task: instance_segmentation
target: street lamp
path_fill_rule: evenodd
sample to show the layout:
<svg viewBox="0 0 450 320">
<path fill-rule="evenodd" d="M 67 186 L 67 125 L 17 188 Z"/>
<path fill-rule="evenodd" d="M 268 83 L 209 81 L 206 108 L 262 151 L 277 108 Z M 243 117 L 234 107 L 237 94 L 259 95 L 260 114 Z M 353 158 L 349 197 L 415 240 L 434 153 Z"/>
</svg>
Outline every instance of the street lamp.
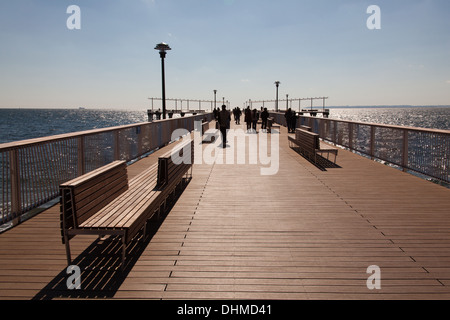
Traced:
<svg viewBox="0 0 450 320">
<path fill-rule="evenodd" d="M 276 90 L 276 102 L 275 111 L 278 112 L 278 89 L 281 82 L 280 81 L 276 81 L 275 84 L 277 89 Z"/>
<path fill-rule="evenodd" d="M 166 56 L 166 51 L 167 51 L 171 50 L 170 46 L 166 43 L 162 42 L 155 47 L 155 50 L 158 50 L 160 54 L 161 59 L 162 73 L 162 107 L 163 119 L 166 119 L 166 107 L 165 88 L 165 74 L 164 63 L 164 59 Z"/>
<path fill-rule="evenodd" d="M 216 109 L 216 98 L 217 90 L 214 90 L 214 109 Z"/>
</svg>

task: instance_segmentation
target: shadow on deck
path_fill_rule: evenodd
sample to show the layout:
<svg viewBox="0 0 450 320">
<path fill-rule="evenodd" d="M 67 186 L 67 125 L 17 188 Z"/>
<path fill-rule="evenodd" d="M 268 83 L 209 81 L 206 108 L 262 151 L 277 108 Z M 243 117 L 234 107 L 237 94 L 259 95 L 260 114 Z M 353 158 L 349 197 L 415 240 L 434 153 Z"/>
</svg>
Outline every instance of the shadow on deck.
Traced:
<svg viewBox="0 0 450 320">
<path fill-rule="evenodd" d="M 319 169 L 319 170 L 323 171 L 327 171 L 327 169 L 339 168 L 343 168 L 342 167 L 326 158 L 318 154 L 316 156 L 316 162 L 313 161 L 306 156 L 302 154 L 301 149 L 298 147 L 291 147 L 291 149 L 301 156 L 306 160 Z"/>
</svg>

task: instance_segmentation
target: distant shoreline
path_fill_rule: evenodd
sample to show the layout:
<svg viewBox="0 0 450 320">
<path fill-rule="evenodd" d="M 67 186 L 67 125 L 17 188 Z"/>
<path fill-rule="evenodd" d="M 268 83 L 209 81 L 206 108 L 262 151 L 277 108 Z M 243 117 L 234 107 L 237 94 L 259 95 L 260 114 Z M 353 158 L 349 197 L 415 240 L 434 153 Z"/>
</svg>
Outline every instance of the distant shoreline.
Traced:
<svg viewBox="0 0 450 320">
<path fill-rule="evenodd" d="M 81 109 L 78 107 L 0 107 L 0 109 L 7 110 L 101 110 L 124 111 L 141 111 L 145 112 L 152 108 L 123 108 L 125 107 L 117 108 L 111 107 L 99 108 L 95 108 L 85 107 Z M 325 109 L 372 109 L 395 108 L 450 108 L 450 105 L 379 105 L 373 106 L 367 105 L 365 106 L 325 106 Z M 322 109 L 324 106 L 313 106 L 314 109 Z M 305 106 L 301 108 L 307 110 L 311 107 Z"/>
</svg>

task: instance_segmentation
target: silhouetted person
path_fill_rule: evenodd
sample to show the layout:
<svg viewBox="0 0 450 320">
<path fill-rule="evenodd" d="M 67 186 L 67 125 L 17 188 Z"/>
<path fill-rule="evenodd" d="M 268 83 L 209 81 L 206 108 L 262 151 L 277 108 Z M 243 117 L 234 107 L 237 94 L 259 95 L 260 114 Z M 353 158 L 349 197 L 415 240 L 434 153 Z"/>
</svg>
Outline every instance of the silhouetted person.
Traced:
<svg viewBox="0 0 450 320">
<path fill-rule="evenodd" d="M 296 129 L 297 119 L 296 112 L 291 110 L 291 129 L 294 134 Z"/>
<path fill-rule="evenodd" d="M 251 129 L 252 123 L 252 113 L 250 109 L 250 107 L 246 107 L 248 108 L 245 111 L 245 119 L 244 119 L 247 125 L 247 131 Z"/>
<path fill-rule="evenodd" d="M 257 128 L 257 124 L 259 116 L 257 109 L 254 109 L 252 112 L 252 128 L 255 132 L 256 133 Z"/>
<path fill-rule="evenodd" d="M 288 130 L 288 133 L 292 132 L 291 131 L 292 119 L 292 115 L 290 107 L 285 113 L 285 117 Z"/>
<path fill-rule="evenodd" d="M 217 122 L 219 110 L 216 108 L 215 107 L 213 111 L 214 117 L 214 118 Z"/>
<path fill-rule="evenodd" d="M 236 114 L 235 112 L 235 116 L 236 124 L 239 125 L 240 125 L 240 120 L 242 113 L 242 112 L 238 106 L 235 110 Z"/>
<path fill-rule="evenodd" d="M 267 131 L 267 126 L 269 115 L 268 110 L 267 112 L 267 108 L 264 108 L 264 110 L 261 114 L 261 118 L 262 122 L 261 129 L 266 129 Z"/>
<path fill-rule="evenodd" d="M 221 147 L 226 148 L 227 136 L 227 130 L 230 129 L 231 116 L 230 112 L 226 110 L 226 105 L 222 105 L 222 112 L 221 110 L 218 114 L 218 120 L 220 128 L 220 131 L 222 135 L 222 139 L 223 143 Z"/>
</svg>

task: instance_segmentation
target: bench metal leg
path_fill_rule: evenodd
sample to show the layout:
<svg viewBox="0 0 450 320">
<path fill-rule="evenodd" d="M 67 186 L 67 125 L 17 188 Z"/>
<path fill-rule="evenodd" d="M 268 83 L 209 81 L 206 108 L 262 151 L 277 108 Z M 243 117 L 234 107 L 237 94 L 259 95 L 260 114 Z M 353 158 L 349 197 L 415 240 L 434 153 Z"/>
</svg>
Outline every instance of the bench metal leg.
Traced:
<svg viewBox="0 0 450 320">
<path fill-rule="evenodd" d="M 145 242 L 146 237 L 147 229 L 148 220 L 147 220 L 144 222 L 143 233 L 142 241 Z"/>
<path fill-rule="evenodd" d="M 69 240 L 69 236 L 68 238 L 67 233 L 65 230 L 64 235 L 64 239 L 66 251 L 66 254 L 68 266 L 70 266 L 72 262 L 71 261 L 71 254 Z"/>
<path fill-rule="evenodd" d="M 125 267 L 126 250 L 126 241 L 125 236 L 127 235 L 123 234 L 122 237 L 122 259 L 121 270 L 123 271 Z"/>
</svg>

